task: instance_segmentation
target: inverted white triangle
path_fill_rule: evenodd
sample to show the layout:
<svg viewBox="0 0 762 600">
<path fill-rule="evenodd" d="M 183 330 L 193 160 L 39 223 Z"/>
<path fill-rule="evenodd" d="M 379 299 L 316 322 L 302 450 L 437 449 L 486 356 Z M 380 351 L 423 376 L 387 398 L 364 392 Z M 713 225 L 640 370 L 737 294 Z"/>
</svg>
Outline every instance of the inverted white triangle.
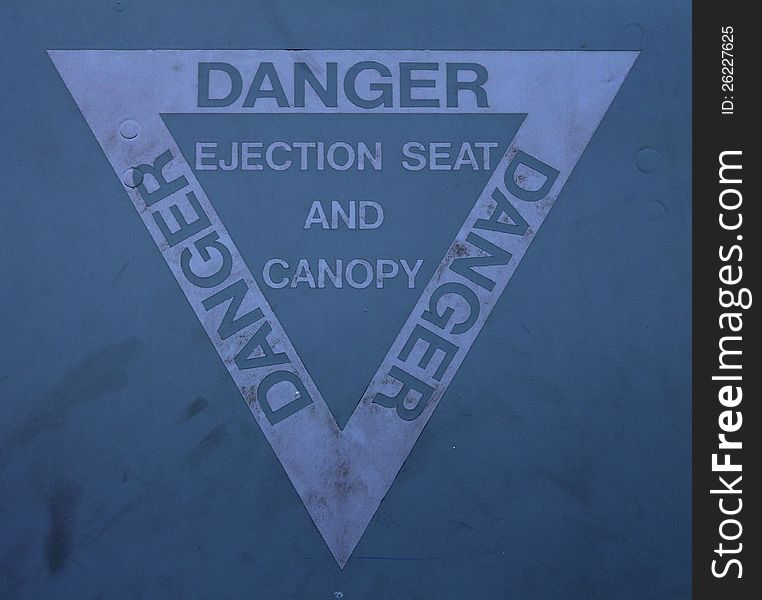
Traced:
<svg viewBox="0 0 762 600">
<path fill-rule="evenodd" d="M 339 565 L 343 568 L 472 344 L 530 244 L 637 57 L 636 51 L 384 51 L 162 50 L 156 51 L 52 50 L 50 56 L 144 222 Z M 473 208 L 363 396 L 344 430 L 339 429 L 327 406 L 214 209 L 161 118 L 161 113 L 337 112 L 367 112 L 342 99 L 336 108 L 328 109 L 311 97 L 301 109 L 278 108 L 274 103 L 259 103 L 255 109 L 234 105 L 215 109 L 197 107 L 197 65 L 200 61 L 233 63 L 241 72 L 253 72 L 262 60 L 288 71 L 295 61 L 318 65 L 337 61 L 340 70 L 360 61 L 374 61 L 391 65 L 406 62 L 478 62 L 488 69 L 489 108 L 379 108 L 373 112 L 450 113 L 454 117 L 463 112 L 523 113 L 527 116 Z M 478 219 L 488 219 L 496 207 L 490 196 L 495 188 L 503 191 L 529 226 L 523 236 L 481 231 L 483 238 L 513 255 L 505 265 L 478 269 L 495 283 L 491 290 L 475 289 L 481 310 L 466 334 L 440 333 L 457 346 L 457 351 L 438 379 L 422 372 L 434 391 L 418 417 L 411 420 L 401 419 L 397 411 L 374 402 L 380 392 L 393 396 L 401 387 L 389 371 L 401 362 L 400 355 L 437 288 L 449 282 L 464 282 L 462 277 L 448 268 L 462 251 L 474 256 L 482 254 L 467 239 Z M 168 180 L 184 176 L 209 221 L 209 227 L 183 244 L 170 246 L 152 214 L 172 199 L 148 207 L 138 189 L 130 186 L 127 172 L 138 165 L 151 163 L 166 150 L 173 156 L 163 172 Z M 312 402 L 293 414 L 272 424 L 255 392 L 273 367 L 239 370 L 234 360 L 252 332 L 264 322 L 272 329 L 268 337 L 274 350 L 288 356 L 287 368 L 297 376 Z M 211 289 L 202 289 L 188 281 L 181 267 L 181 251 L 209 231 L 215 231 L 234 261 L 229 279 Z M 559 175 L 541 200 L 529 202 L 510 196 L 501 178 L 518 151 L 551 165 Z M 217 332 L 226 306 L 207 309 L 202 302 L 237 278 L 249 288 L 239 314 L 259 307 L 263 319 L 225 340 Z M 129 139 L 119 133 L 126 119 L 136 122 L 141 133 Z M 417 361 L 423 350 L 418 346 L 410 355 Z M 465 309 L 454 299 L 452 309 Z"/>
</svg>

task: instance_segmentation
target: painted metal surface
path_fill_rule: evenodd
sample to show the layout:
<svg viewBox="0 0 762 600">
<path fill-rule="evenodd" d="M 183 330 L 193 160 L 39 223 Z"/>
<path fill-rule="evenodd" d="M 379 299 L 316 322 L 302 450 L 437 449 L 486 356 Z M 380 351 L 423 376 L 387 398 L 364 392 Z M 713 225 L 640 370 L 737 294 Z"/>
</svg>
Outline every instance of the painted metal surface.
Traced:
<svg viewBox="0 0 762 600">
<path fill-rule="evenodd" d="M 336 559 L 343 567 L 534 237 L 636 57 L 634 52 L 482 52 L 320 51 L 298 52 L 256 51 L 150 51 L 146 52 L 50 51 L 51 56 L 115 170 L 156 243 Z M 209 107 L 200 107 L 201 64 L 234 66 L 236 73 L 256 72 L 262 63 L 274 65 L 272 73 L 293 73 L 296 65 L 337 64 L 339 73 L 350 73 L 355 64 L 378 70 L 378 65 L 413 64 L 444 74 L 448 64 L 480 65 L 490 74 L 483 91 L 491 100 L 489 107 L 423 108 L 404 112 L 445 112 L 452 116 L 477 110 L 527 115 L 401 330 L 344 429 L 340 430 L 299 356 L 161 118 L 162 113 L 209 113 Z M 249 107 L 237 102 L 215 109 L 222 112 L 288 112 L 293 108 L 269 102 Z M 305 105 L 304 112 L 329 112 L 315 95 Z M 366 111 L 342 98 L 335 112 Z M 535 79 L 548 84 L 516 87 L 515 82 Z M 228 91 L 214 90 L 208 96 L 223 99 Z M 200 275 L 192 266 L 193 258 L 202 263 Z"/>
<path fill-rule="evenodd" d="M 605 185 L 610 193 L 637 196 L 636 188 L 617 185 L 625 168 L 634 169 L 638 186 L 660 169 L 665 161 L 679 170 L 682 158 L 664 158 L 663 152 L 643 144 L 619 164 L 615 158 L 604 159 L 610 148 L 625 144 L 634 134 L 624 124 L 626 107 L 634 114 L 642 114 L 624 99 L 603 122 L 612 119 L 597 157 L 612 173 L 596 173 L 595 163 L 588 163 L 580 175 L 574 168 L 594 134 L 636 58 L 638 52 L 571 50 L 563 51 L 281 51 L 185 50 L 179 51 L 53 50 L 49 56 L 119 179 L 113 177 L 87 135 L 77 135 L 78 143 L 87 148 L 88 161 L 100 166 L 84 169 L 78 181 L 110 178 L 116 185 L 106 185 L 110 217 L 103 217 L 103 210 L 89 212 L 88 238 L 102 241 L 100 247 L 140 255 L 141 269 L 131 275 L 129 288 L 120 290 L 116 301 L 119 321 L 106 326 L 96 321 L 94 337 L 106 336 L 104 348 L 71 360 L 68 374 L 57 384 L 40 383 L 39 400 L 29 405 L 27 416 L 11 420 L 3 439 L 5 477 L 11 482 L 29 472 L 39 479 L 38 491 L 49 505 L 51 526 L 43 550 L 49 574 L 20 585 L 18 573 L 41 572 L 24 564 L 7 560 L 8 588 L 21 595 L 35 589 L 44 595 L 64 584 L 78 590 L 81 580 L 71 572 L 73 560 L 95 567 L 99 573 L 112 573 L 108 556 L 126 552 L 136 557 L 136 566 L 160 549 L 149 541 L 154 539 L 171 549 L 184 538 L 198 541 L 197 550 L 206 556 L 207 576 L 199 579 L 209 585 L 199 597 L 242 596 L 242 586 L 248 586 L 256 597 L 327 597 L 334 592 L 364 598 L 375 585 L 384 588 L 377 597 L 394 597 L 396 587 L 400 597 L 443 597 L 442 584 L 431 574 L 415 576 L 415 566 L 440 564 L 435 544 L 412 538 L 410 528 L 421 518 L 430 519 L 430 531 L 440 531 L 453 558 L 443 561 L 449 565 L 474 551 L 457 540 L 465 535 L 479 547 L 495 539 L 483 523 L 474 531 L 474 511 L 484 510 L 513 533 L 496 544 L 497 552 L 478 553 L 464 562 L 482 565 L 483 576 L 470 586 L 479 593 L 496 596 L 523 588 L 528 598 L 550 584 L 531 583 L 532 568 L 515 555 L 513 540 L 546 539 L 545 550 L 533 550 L 533 557 L 566 555 L 545 537 L 568 531 L 569 524 L 551 528 L 558 503 L 571 502 L 583 507 L 577 517 L 588 538 L 598 525 L 589 506 L 595 496 L 607 509 L 624 511 L 624 520 L 638 521 L 639 491 L 630 491 L 639 477 L 620 473 L 610 498 L 590 478 L 606 479 L 595 446 L 585 441 L 585 432 L 600 431 L 594 416 L 589 425 L 579 412 L 586 409 L 600 415 L 602 398 L 620 394 L 622 399 L 640 397 L 650 385 L 634 383 L 634 374 L 656 367 L 638 353 L 648 349 L 646 329 L 673 315 L 667 308 L 686 291 L 685 280 L 658 283 L 661 277 L 687 268 L 679 241 L 678 259 L 656 244 L 652 249 L 655 259 L 664 258 L 666 267 L 648 271 L 633 263 L 629 279 L 608 271 L 609 284 L 599 283 L 597 278 L 571 277 L 586 272 L 567 266 L 559 269 L 559 243 L 569 243 L 568 232 L 587 225 L 589 219 L 599 219 L 602 227 L 650 245 L 667 233 L 659 228 L 665 204 L 646 204 L 646 223 L 632 223 L 619 213 L 606 218 L 607 206 L 627 206 L 626 202 L 604 198 L 606 193 L 596 185 Z M 443 111 L 429 108 L 392 108 L 375 111 L 390 114 L 387 129 L 402 132 L 417 119 L 426 124 L 434 112 L 450 113 L 447 118 L 504 118 L 499 115 L 520 115 L 505 122 L 505 133 L 488 126 L 494 140 L 500 137 L 498 157 L 489 173 L 482 173 L 463 189 L 451 178 L 444 187 L 443 208 L 453 206 L 452 213 L 462 215 L 454 228 L 441 232 L 437 243 L 420 251 L 425 258 L 415 286 L 409 289 L 341 289 L 343 305 L 333 302 L 338 296 L 315 296 L 325 291 L 302 288 L 275 290 L 264 277 L 263 258 L 287 256 L 265 248 L 262 255 L 252 252 L 252 244 L 276 246 L 279 232 L 258 230 L 255 222 L 266 217 L 261 203 L 248 205 L 229 191 L 239 185 L 264 198 L 265 179 L 237 178 L 201 172 L 189 157 L 199 136 L 182 132 L 197 120 L 219 118 L 246 119 L 234 127 L 267 129 L 265 117 L 292 129 L 304 126 L 280 116 L 295 110 L 261 102 L 254 111 L 238 102 L 225 107 L 198 107 L 197 64 L 203 61 L 235 65 L 241 73 L 250 73 L 265 59 L 287 73 L 296 61 L 319 66 L 335 61 L 341 74 L 362 60 L 396 65 L 402 62 L 439 63 L 438 79 L 449 62 L 484 64 L 491 75 L 486 88 L 491 103 L 488 109 L 467 105 Z M 447 437 L 465 423 L 469 431 L 469 462 L 462 462 L 467 474 L 499 447 L 504 431 L 495 427 L 513 413 L 523 425 L 524 435 L 512 430 L 511 459 L 504 453 L 486 459 L 483 491 L 461 478 L 439 499 L 430 479 L 451 462 L 444 451 L 458 453 L 458 442 L 428 448 L 421 433 L 441 400 L 444 407 L 452 396 L 457 410 L 439 430 Z M 85 586 L 127 596 L 170 597 L 188 594 L 188 575 L 172 561 L 150 580 L 136 574 L 132 590 L 101 581 Z M 80 433 L 89 445 L 64 455 L 70 463 L 102 475 L 83 488 L 81 475 L 69 476 L 54 467 L 49 471 L 35 456 L 47 456 L 48 441 L 62 435 L 68 445 L 71 439 L 70 409 L 86 401 L 79 413 Z M 555 235 L 531 262 L 523 256 L 558 196 L 562 201 L 568 192 L 562 190 L 573 171 L 579 182 L 576 189 L 590 204 L 576 203 L 577 216 L 557 217 Z M 381 200 L 387 222 L 379 229 L 381 247 L 396 248 L 404 237 L 415 238 L 418 228 L 447 229 L 435 219 L 396 227 L 393 218 L 406 210 L 379 192 L 383 184 L 366 179 L 371 195 L 357 200 Z M 207 340 L 199 337 L 186 303 L 168 285 L 166 267 L 157 264 L 147 236 L 135 227 L 134 214 L 110 207 L 127 193 L 205 330 Z M 504 325 L 493 315 L 476 345 L 476 337 L 507 285 L 509 290 L 526 268 L 524 300 L 514 300 L 514 309 L 524 315 L 537 315 L 533 325 L 517 331 L 512 309 L 503 314 Z M 249 565 L 250 575 L 218 576 L 206 549 L 210 541 L 228 539 L 235 534 L 236 560 Z M 337 108 L 327 111 L 313 94 L 299 112 L 305 116 L 320 115 L 326 124 L 364 112 L 340 94 Z M 587 234 L 581 243 L 584 259 L 594 271 L 597 260 L 621 247 L 608 233 Z M 55 89 L 73 129 L 82 128 L 82 119 L 50 67 L 45 85 Z M 678 358 L 668 363 L 657 398 L 664 402 L 686 374 Z M 532 407 L 539 401 L 552 413 L 546 402 L 566 402 L 560 413 L 535 421 L 530 412 L 516 412 L 515 400 L 524 397 Z M 230 393 L 230 375 L 265 436 L 253 440 L 250 427 Z M 495 256 L 499 249 L 512 255 L 495 266 L 471 270 L 452 266 L 486 254 L 485 247 Z M 240 281 L 247 291 L 236 315 L 254 315 L 250 319 L 224 327 L 234 287 Z M 173 238 L 179 217 L 169 209 L 175 203 L 188 223 L 196 216 L 209 220 L 185 239 Z M 75 235 L 73 243 L 81 249 L 81 258 L 72 257 L 72 265 L 111 264 L 89 245 Z M 345 257 L 366 256 L 376 267 L 388 254 L 377 254 L 375 248 L 364 255 L 355 238 L 338 237 L 338 246 L 352 249 Z M 276 462 L 280 461 L 320 533 L 305 552 L 300 541 L 315 533 L 297 497 L 288 491 L 288 482 Z M 63 318 L 64 327 L 81 327 L 87 314 L 86 303 L 74 302 Z M 152 197 L 157 172 L 168 182 L 184 178 L 170 196 Z M 508 477 L 515 483 L 508 505 L 495 497 L 495 480 Z M 62 139 L 58 163 L 77 170 L 78 153 Z M 679 204 L 668 212 L 672 227 L 684 234 L 687 205 Z M 346 324 L 333 330 L 320 322 L 322 315 L 343 310 L 347 305 Z M 406 373 L 417 378 L 420 397 L 416 403 L 402 397 Z M 123 537 L 127 523 L 146 526 L 153 532 L 132 543 Z M 365 330 L 350 332 L 353 317 L 349 311 L 361 308 L 372 322 Z M 593 325 L 594 312 L 629 313 L 627 320 Z M 212 258 L 212 272 L 201 258 L 204 247 L 231 258 L 228 267 Z M 190 393 L 193 399 L 178 412 L 160 402 L 169 393 L 178 399 Z M 684 320 L 666 338 L 675 349 L 686 343 Z M 413 495 L 388 498 L 380 504 L 396 477 Z M 376 531 L 374 551 L 355 549 L 365 530 Z M 309 203 L 291 209 L 287 221 L 301 228 Z M 444 122 L 433 121 L 432 137 L 458 138 Z M 621 433 L 632 431 L 632 410 L 615 401 L 629 416 L 613 428 Z M 443 192 L 434 183 L 404 179 L 423 193 Z M 304 311 L 289 311 L 289 302 L 303 303 L 315 318 L 300 326 L 299 321 L 307 318 Z M 138 405 L 150 410 L 132 411 L 121 401 L 114 405 L 115 397 L 138 398 Z M 557 317 L 576 313 L 596 334 Z M 304 233 L 298 255 L 317 257 Z M 107 436 L 122 436 L 122 442 L 96 440 L 105 418 Z M 610 346 L 609 358 L 597 358 L 596 344 L 602 339 Z M 567 419 L 582 420 L 567 437 L 562 415 L 568 410 Z M 131 271 L 128 261 L 110 275 L 118 282 Z M 349 399 L 342 408 L 332 396 L 338 384 Z M 295 179 L 283 179 L 283 199 L 294 197 L 288 186 L 299 186 Z M 127 322 L 138 323 L 144 334 L 125 337 Z M 464 519 L 442 519 L 442 509 L 471 515 Z M 367 299 L 375 293 L 390 307 L 386 313 Z M 581 453 L 559 470 L 557 463 L 566 452 Z M 643 455 L 633 461 L 636 470 L 656 463 Z M 392 572 L 402 560 L 406 574 L 392 584 Z M 10 531 L 16 547 L 31 548 L 22 535 Z M 616 535 L 611 529 L 594 543 L 615 543 Z M 277 583 L 286 573 L 310 584 Z M 294 374 L 285 387 L 262 383 L 284 380 L 282 373 Z M 681 427 L 680 412 L 669 412 L 668 422 Z M 122 540 L 122 551 L 105 550 L 111 540 Z M 437 327 L 448 306 L 454 311 L 444 327 Z M 542 485 L 520 463 L 534 464 Z M 47 44 L 47 48 L 76 48 L 64 41 Z M 212 278 L 217 267 L 227 275 L 199 284 L 201 278 Z M 534 458 L 521 458 L 528 443 L 535 450 Z M 571 291 L 565 299 L 553 293 L 554 286 Z M 357 372 L 345 359 L 360 354 Z M 228 375 L 210 350 L 209 339 L 227 369 Z M 478 359 L 465 359 L 473 344 L 474 354 L 483 343 Z M 147 333 L 153 330 L 163 342 L 158 348 Z M 632 283 L 647 300 L 639 307 Z M 602 379 L 601 396 L 588 377 Z M 462 575 L 456 596 L 466 598 Z M 49 227 L 39 240 L 56 240 Z M 351 121 L 361 133 L 365 116 Z M 323 344 L 311 347 L 309 338 L 323 337 Z M 408 519 L 402 516 L 408 503 L 415 507 Z M 332 555 L 343 571 L 324 562 Z M 600 295 L 616 305 L 602 309 Z M 50 302 L 67 304 L 57 291 Z M 245 219 L 250 219 L 253 235 L 246 236 Z M 389 502 L 394 525 L 383 514 Z M 533 514 L 533 526 L 523 529 L 528 514 Z M 569 597 L 582 597 L 587 582 Z M 533 297 L 533 290 L 546 290 L 541 300 Z M 285 355 L 284 359 L 259 362 L 269 356 Z M 641 550 L 630 554 L 630 559 L 643 560 Z M 367 576 L 378 579 L 378 584 L 361 583 Z M 325 363 L 332 361 L 333 376 L 327 375 Z M 123 500 L 117 490 L 121 484 L 128 493 Z M 574 336 L 582 336 L 582 345 L 570 343 Z M 614 582 L 601 586 L 599 592 L 611 590 Z M 90 460 L 87 448 L 100 448 Z M 538 48 L 558 47 L 549 40 Z M 516 175 L 516 167 L 521 159 L 524 171 Z M 76 210 L 65 213 L 75 223 Z M 436 343 L 440 353 L 426 353 Z M 269 443 L 275 454 L 262 453 Z M 321 535 L 331 552 L 319 545 Z M 201 48 L 201 41 L 182 45 Z M 294 256 L 279 259 L 293 265 Z M 88 289 L 98 283 L 88 276 Z M 66 398 L 61 405 L 54 402 L 56 396 Z M 680 407 L 688 400 L 678 393 Z M 592 397 L 590 406 L 579 393 Z M 410 463 L 416 455 L 420 470 Z M 174 422 L 172 432 L 165 427 L 168 421 Z M 161 170 L 149 168 L 159 160 Z M 490 362 L 481 375 L 479 365 Z M 540 452 L 536 444 L 546 444 L 546 450 Z M 227 91 L 214 89 L 218 98 Z M 316 353 L 327 355 L 322 364 Z M 623 363 L 611 354 L 615 348 Z M 633 451 L 632 440 L 623 447 Z M 281 372 L 281 379 L 266 379 Z M 236 524 L 248 523 L 243 532 Z M 127 374 L 130 363 L 137 371 Z M 31 448 L 30 456 L 18 451 Z M 33 309 L 15 310 L 23 315 Z M 233 409 L 229 419 L 220 417 Z M 515 367 L 505 364 L 509 356 Z M 677 196 L 686 191 L 677 186 Z M 616 434 L 607 443 L 615 445 Z M 93 562 L 93 552 L 102 556 Z M 538 240 L 548 234 L 545 227 Z M 627 329 L 640 321 L 636 330 Z"/>
</svg>

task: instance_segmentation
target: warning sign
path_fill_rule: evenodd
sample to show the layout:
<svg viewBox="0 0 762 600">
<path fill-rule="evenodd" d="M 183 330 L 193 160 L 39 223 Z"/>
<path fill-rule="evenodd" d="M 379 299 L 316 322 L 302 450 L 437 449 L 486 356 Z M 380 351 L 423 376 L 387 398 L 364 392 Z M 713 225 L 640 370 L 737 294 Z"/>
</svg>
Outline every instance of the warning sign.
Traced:
<svg viewBox="0 0 762 600">
<path fill-rule="evenodd" d="M 148 51 L 56 50 L 48 52 L 149 232 L 339 565 L 344 566 L 536 235 L 638 55 L 628 51 Z M 391 325 L 391 342 L 347 421 L 340 425 L 297 350 L 303 331 L 287 329 L 279 318 L 278 297 L 335 293 L 338 303 L 379 294 L 408 295 L 405 317 Z M 283 247 L 263 250 L 256 261 L 245 260 L 216 206 L 223 201 L 200 182 L 213 174 L 299 200 L 262 217 L 264 226 L 283 228 Z M 450 216 L 388 202 L 397 185 L 415 190 L 416 178 L 426 177 L 465 208 L 449 231 Z M 188 145 L 175 139 L 172 122 L 187 114 L 256 115 L 256 131 L 229 131 L 224 124 Z M 383 231 L 411 218 L 418 236 L 437 229 L 446 241 L 441 254 L 432 258 Z M 339 126 L 350 121 L 366 127 L 361 137 Z M 335 240 L 342 232 L 354 236 L 352 248 Z M 405 124 L 391 136 L 386 118 Z M 455 123 L 457 132 L 440 126 L 444 122 Z M 475 193 L 463 182 L 479 181 Z"/>
</svg>

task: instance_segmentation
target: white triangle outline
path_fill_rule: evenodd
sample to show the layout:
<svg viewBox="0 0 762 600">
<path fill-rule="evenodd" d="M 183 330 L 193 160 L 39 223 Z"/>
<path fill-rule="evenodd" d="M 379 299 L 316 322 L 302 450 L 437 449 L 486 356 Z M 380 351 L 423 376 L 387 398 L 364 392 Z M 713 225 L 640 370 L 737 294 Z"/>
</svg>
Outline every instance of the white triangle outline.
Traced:
<svg viewBox="0 0 762 600">
<path fill-rule="evenodd" d="M 121 181 L 128 168 L 152 161 L 165 149 L 174 156 L 163 172 L 169 180 L 183 175 L 210 222 L 208 229 L 178 247 L 169 247 L 151 214 L 162 202 L 149 209 L 136 189 L 124 187 L 247 403 L 339 566 L 345 565 L 423 429 L 560 192 L 639 54 L 632 51 L 390 51 L 329 50 L 296 51 L 274 50 L 50 50 L 49 55 Z M 528 114 L 429 284 L 425 289 L 343 431 L 339 427 L 211 204 L 161 118 L 162 113 L 254 112 L 239 106 L 211 109 L 196 107 L 195 67 L 199 61 L 228 62 L 243 72 L 263 60 L 272 61 L 280 71 L 298 60 L 318 65 L 330 59 L 344 66 L 364 59 L 395 64 L 400 61 L 443 62 L 478 62 L 489 67 L 489 109 L 393 109 L 379 112 L 483 112 Z M 394 394 L 387 375 L 435 288 L 457 278 L 449 268 L 456 244 L 463 245 L 477 218 L 488 218 L 494 208 L 488 191 L 499 187 L 508 162 L 519 149 L 558 169 L 559 174 L 548 194 L 538 202 L 512 202 L 530 227 L 523 237 L 480 231 L 480 235 L 514 255 L 507 265 L 482 271 L 496 282 L 492 291 L 480 290 L 480 314 L 468 334 L 460 337 L 458 350 L 439 381 L 432 381 L 435 390 L 421 415 L 413 421 L 402 421 L 393 409 L 382 408 L 371 401 L 382 388 Z M 273 348 L 288 355 L 290 369 L 299 377 L 313 401 L 308 407 L 272 426 L 251 392 L 273 368 L 241 370 L 234 367 L 233 359 L 258 324 L 224 341 L 217 332 L 224 305 L 207 312 L 201 302 L 236 279 L 243 279 L 250 290 L 238 314 L 259 307 L 272 330 Z M 201 290 L 188 281 L 179 265 L 182 248 L 213 229 L 229 250 L 234 264 L 230 278 L 215 288 Z M 311 98 L 300 112 L 365 112 L 342 99 L 336 109 L 325 109 Z M 126 118 L 138 122 L 142 133 L 130 141 L 118 134 Z M 267 105 L 256 112 L 287 112 Z"/>
</svg>

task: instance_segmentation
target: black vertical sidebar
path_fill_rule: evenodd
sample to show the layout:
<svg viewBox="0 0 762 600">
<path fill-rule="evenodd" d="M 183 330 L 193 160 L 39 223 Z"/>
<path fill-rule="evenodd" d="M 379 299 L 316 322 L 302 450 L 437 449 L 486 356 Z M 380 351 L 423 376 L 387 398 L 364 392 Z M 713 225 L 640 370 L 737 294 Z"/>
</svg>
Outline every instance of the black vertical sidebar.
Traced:
<svg viewBox="0 0 762 600">
<path fill-rule="evenodd" d="M 762 569 L 762 540 L 759 535 L 760 488 L 759 463 L 761 431 L 759 421 L 759 378 L 762 367 L 760 362 L 757 313 L 762 302 L 762 291 L 756 285 L 760 269 L 758 244 L 760 155 L 756 114 L 762 108 L 759 102 L 759 43 L 762 33 L 751 13 L 754 4 L 734 0 L 719 2 L 700 0 L 693 2 L 693 352 L 693 575 L 693 598 L 723 600 L 762 598 L 759 582 Z"/>
</svg>

